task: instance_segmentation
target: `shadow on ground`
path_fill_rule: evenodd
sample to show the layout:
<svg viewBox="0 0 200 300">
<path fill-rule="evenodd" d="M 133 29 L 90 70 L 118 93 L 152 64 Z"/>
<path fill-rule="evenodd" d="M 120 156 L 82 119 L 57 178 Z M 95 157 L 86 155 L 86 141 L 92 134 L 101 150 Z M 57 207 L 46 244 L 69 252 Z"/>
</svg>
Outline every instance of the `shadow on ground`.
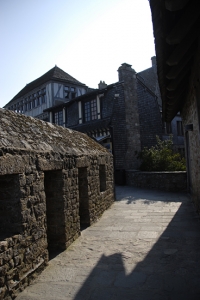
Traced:
<svg viewBox="0 0 200 300">
<path fill-rule="evenodd" d="M 76 295 L 74 300 L 142 300 L 167 300 L 171 299 L 178 300 L 200 300 L 200 228 L 199 219 L 193 208 L 191 203 L 188 201 L 183 201 L 179 209 L 163 233 L 159 238 L 147 255 L 144 260 L 138 263 L 131 273 L 127 274 L 125 267 L 122 253 L 118 253 L 108 256 L 103 255 L 98 262 Z M 127 204 L 132 204 L 139 199 L 141 200 L 141 190 L 140 191 L 140 197 L 135 196 L 127 199 Z M 155 196 L 146 200 L 145 193 L 149 191 L 144 191 L 142 198 L 147 203 L 158 201 Z M 168 201 L 180 201 L 175 195 L 173 200 L 172 198 Z M 120 194 L 117 200 L 120 201 Z M 158 199 L 160 198 L 158 191 Z"/>
</svg>

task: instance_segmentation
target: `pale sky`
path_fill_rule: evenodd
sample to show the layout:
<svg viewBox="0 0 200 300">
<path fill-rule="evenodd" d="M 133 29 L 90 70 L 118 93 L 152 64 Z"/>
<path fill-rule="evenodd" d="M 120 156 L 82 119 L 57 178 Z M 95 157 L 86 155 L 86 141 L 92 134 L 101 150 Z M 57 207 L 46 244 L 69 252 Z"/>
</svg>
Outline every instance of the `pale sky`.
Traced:
<svg viewBox="0 0 200 300">
<path fill-rule="evenodd" d="M 151 16 L 148 0 L 0 0 L 0 57 L 1 61 L 0 82 L 0 107 L 2 107 L 9 101 L 28 83 L 41 76 L 56 65 L 81 82 L 92 88 L 97 88 L 100 80 L 104 80 L 108 85 L 119 80 L 117 70 L 122 63 L 128 63 L 138 72 L 151 67 L 151 57 L 155 55 Z"/>
</svg>

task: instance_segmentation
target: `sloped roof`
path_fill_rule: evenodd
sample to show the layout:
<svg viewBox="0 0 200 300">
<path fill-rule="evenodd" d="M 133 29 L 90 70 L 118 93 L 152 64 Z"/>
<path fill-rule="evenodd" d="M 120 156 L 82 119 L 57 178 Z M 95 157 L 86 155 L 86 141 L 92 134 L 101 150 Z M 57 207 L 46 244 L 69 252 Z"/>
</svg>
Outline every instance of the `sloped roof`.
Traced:
<svg viewBox="0 0 200 300">
<path fill-rule="evenodd" d="M 200 19 L 199 0 L 150 0 L 150 5 L 152 13 L 152 18 L 155 41 L 157 63 L 158 77 L 163 105 L 163 114 L 167 122 L 170 122 L 177 113 L 183 106 L 189 91 L 189 85 L 191 78 L 191 72 L 198 49 L 197 45 L 200 35 Z"/>
<path fill-rule="evenodd" d="M 21 151 L 28 152 L 33 151 L 40 152 L 54 152 L 59 153 L 65 155 L 89 155 L 108 154 L 107 150 L 85 134 L 66 128 L 26 116 L 22 114 L 17 113 L 8 110 L 0 109 L 0 148 L 8 151 L 10 148 L 13 151 Z"/>
<path fill-rule="evenodd" d="M 152 92 L 157 96 L 157 98 L 159 106 L 162 106 L 162 102 L 161 99 L 159 86 L 158 82 L 157 71 L 157 66 L 155 65 L 151 67 L 142 71 L 138 72 L 137 75 L 136 74 L 138 80 Z"/>
<path fill-rule="evenodd" d="M 13 100 L 18 98 L 26 94 L 32 90 L 45 83 L 52 80 L 58 81 L 69 82 L 76 84 L 82 85 L 86 85 L 77 80 L 73 77 L 58 67 L 56 65 L 55 67 L 51 69 L 43 75 L 35 80 L 26 85 L 10 102 Z"/>
<path fill-rule="evenodd" d="M 81 132 L 89 132 L 94 131 L 100 129 L 107 128 L 109 127 L 111 123 L 111 119 L 109 118 L 104 118 L 106 119 L 95 120 L 87 123 L 75 125 L 69 127 L 73 129 L 73 130 L 77 130 Z"/>
</svg>

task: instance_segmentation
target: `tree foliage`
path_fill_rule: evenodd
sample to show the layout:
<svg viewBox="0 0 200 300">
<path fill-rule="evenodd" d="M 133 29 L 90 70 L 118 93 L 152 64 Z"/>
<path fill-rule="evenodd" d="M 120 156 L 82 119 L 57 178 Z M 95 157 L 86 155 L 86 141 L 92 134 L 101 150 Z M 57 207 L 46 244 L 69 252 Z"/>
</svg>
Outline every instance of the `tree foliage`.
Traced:
<svg viewBox="0 0 200 300">
<path fill-rule="evenodd" d="M 150 148 L 145 148 L 140 152 L 139 157 L 141 159 L 141 163 L 140 170 L 145 171 L 185 171 L 186 169 L 186 163 L 185 158 L 181 157 L 180 153 L 174 153 L 173 150 L 172 146 L 173 146 L 172 136 L 167 140 L 162 141 L 158 136 L 156 137 L 157 141 L 157 145 Z"/>
</svg>

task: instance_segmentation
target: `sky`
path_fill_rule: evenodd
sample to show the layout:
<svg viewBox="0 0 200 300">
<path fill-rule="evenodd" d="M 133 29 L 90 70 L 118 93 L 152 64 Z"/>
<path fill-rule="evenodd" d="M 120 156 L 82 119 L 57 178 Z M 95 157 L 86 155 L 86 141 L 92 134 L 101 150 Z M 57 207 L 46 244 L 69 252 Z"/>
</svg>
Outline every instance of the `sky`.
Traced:
<svg viewBox="0 0 200 300">
<path fill-rule="evenodd" d="M 102 80 L 110 84 L 118 81 L 118 69 L 122 63 L 128 63 L 138 72 L 151 67 L 151 57 L 155 55 L 155 51 L 150 9 L 148 0 L 0 0 L 0 63 L 1 67 L 0 78 L 0 108 L 8 102 L 27 84 L 41 76 L 56 65 L 81 82 L 92 88 L 98 88 L 98 83 Z"/>
</svg>

